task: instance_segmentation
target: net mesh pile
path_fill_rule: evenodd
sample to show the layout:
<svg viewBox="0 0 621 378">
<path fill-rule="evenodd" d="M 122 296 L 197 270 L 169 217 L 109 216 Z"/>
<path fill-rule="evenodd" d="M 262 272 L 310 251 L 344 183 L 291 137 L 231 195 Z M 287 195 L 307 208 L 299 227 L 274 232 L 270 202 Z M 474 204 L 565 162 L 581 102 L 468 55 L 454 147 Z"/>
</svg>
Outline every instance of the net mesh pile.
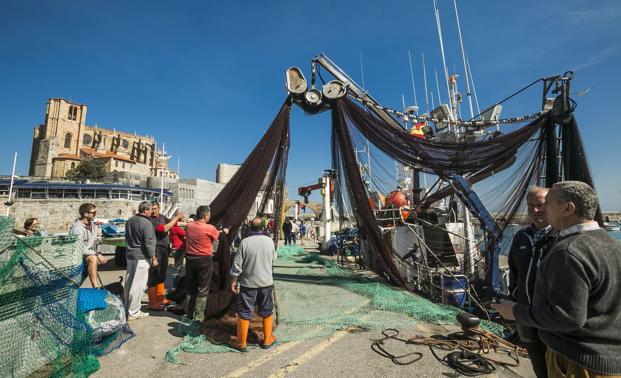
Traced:
<svg viewBox="0 0 621 378">
<path fill-rule="evenodd" d="M 317 253 L 309 252 L 298 246 L 287 246 L 278 248 L 278 258 L 274 267 L 275 289 L 278 324 L 275 333 L 279 342 L 300 341 L 318 337 L 331 335 L 340 330 L 382 330 L 388 328 L 406 329 L 412 328 L 421 323 L 430 323 L 440 325 L 457 325 L 455 318 L 459 310 L 450 306 L 434 303 L 417 295 L 340 267 L 332 260 L 321 256 Z M 180 352 L 201 353 L 214 353 L 236 351 L 224 345 L 212 343 L 199 332 L 198 325 L 186 322 L 178 325 L 186 335 L 181 344 L 169 350 L 166 357 L 168 361 L 177 364 L 182 363 L 177 357 Z M 499 324 L 483 321 L 482 328 L 499 334 L 504 329 Z"/>
<path fill-rule="evenodd" d="M 0 216 L 0 337 L 3 341 L 0 345 L 0 375 L 22 377 L 43 369 L 45 374 L 53 376 L 87 376 L 100 367 L 96 357 L 116 348 L 133 335 L 126 324 L 124 310 L 120 300 L 110 294 L 106 294 L 107 309 L 85 312 L 78 311 L 78 284 L 81 280 L 82 264 L 81 244 L 73 237 L 32 237 L 17 239 L 12 235 L 13 219 Z"/>
</svg>

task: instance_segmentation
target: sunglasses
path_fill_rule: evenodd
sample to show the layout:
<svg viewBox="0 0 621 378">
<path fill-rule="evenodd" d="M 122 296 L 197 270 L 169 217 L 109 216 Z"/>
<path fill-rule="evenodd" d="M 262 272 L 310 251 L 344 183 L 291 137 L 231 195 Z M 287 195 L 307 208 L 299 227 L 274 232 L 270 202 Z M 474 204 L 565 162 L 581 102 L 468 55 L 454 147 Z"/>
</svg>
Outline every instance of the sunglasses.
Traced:
<svg viewBox="0 0 621 378">
<path fill-rule="evenodd" d="M 91 211 L 87 213 L 89 214 L 93 214 L 93 215 L 97 214 L 97 211 Z"/>
</svg>

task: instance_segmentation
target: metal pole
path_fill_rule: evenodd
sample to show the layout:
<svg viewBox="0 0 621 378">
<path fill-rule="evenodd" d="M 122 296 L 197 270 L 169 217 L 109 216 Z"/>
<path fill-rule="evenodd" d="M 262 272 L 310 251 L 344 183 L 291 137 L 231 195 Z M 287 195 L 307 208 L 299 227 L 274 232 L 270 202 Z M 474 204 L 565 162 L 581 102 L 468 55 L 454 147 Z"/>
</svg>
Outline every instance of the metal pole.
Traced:
<svg viewBox="0 0 621 378">
<path fill-rule="evenodd" d="M 160 198 L 160 211 L 163 211 L 163 202 L 164 182 L 164 168 L 163 164 L 165 152 L 165 144 L 163 143 L 162 155 L 162 159 L 160 159 L 161 179 Z"/>
<path fill-rule="evenodd" d="M 433 3 L 435 12 L 437 29 L 438 33 L 441 52 L 442 59 L 445 78 L 446 87 L 449 98 L 449 104 L 452 105 L 451 100 L 451 94 L 449 86 L 449 80 L 448 69 L 446 63 L 444 47 L 443 42 L 442 31 L 440 19 L 439 11 L 436 0 L 433 0 Z"/>
<path fill-rule="evenodd" d="M 411 55 L 410 51 L 408 51 L 409 64 L 410 72 L 411 79 L 413 92 L 414 100 L 414 105 L 417 106 L 418 106 L 417 101 L 416 90 L 414 76 L 413 71 L 413 67 Z"/>
<path fill-rule="evenodd" d="M 421 54 L 422 56 L 423 73 L 424 79 L 425 96 L 426 110 L 427 114 L 429 115 L 430 110 L 429 107 L 428 89 L 427 85 L 426 66 L 424 56 L 424 54 Z"/>
<path fill-rule="evenodd" d="M 436 85 L 437 91 L 439 107 L 442 104 L 441 99 L 439 84 L 439 78 L 438 80 L 437 70 L 434 68 L 435 77 L 436 81 Z M 448 100 L 450 103 L 450 92 L 449 95 L 449 100 Z"/>
<path fill-rule="evenodd" d="M 470 116 L 471 120 L 474 117 L 472 100 L 470 90 L 468 71 L 466 60 L 465 51 L 464 49 L 462 36 L 456 0 L 454 0 L 454 6 L 458 32 L 461 50 L 465 76 L 466 82 L 467 96 L 469 104 Z"/>
<path fill-rule="evenodd" d="M 466 56 L 466 60 L 468 69 L 468 74 L 472 83 L 472 87 L 476 105 L 477 109 L 477 113 L 479 114 L 481 113 L 479 105 L 478 98 L 476 90 L 475 82 L 471 71 L 471 67 L 469 61 L 469 60 Z"/>
<path fill-rule="evenodd" d="M 331 237 L 331 217 L 330 194 L 330 181 L 331 179 L 327 173 L 322 178 L 322 180 L 324 185 L 322 195 L 323 193 L 323 205 L 324 227 L 324 242 L 328 242 Z"/>
<path fill-rule="evenodd" d="M 8 196 L 8 201 L 6 201 L 10 204 L 11 200 L 12 192 L 14 181 L 16 165 L 17 156 L 17 152 L 15 152 L 12 170 L 10 185 Z M 7 218 L 9 216 L 10 212 L 10 206 L 11 205 L 7 205 L 6 214 Z"/>
</svg>

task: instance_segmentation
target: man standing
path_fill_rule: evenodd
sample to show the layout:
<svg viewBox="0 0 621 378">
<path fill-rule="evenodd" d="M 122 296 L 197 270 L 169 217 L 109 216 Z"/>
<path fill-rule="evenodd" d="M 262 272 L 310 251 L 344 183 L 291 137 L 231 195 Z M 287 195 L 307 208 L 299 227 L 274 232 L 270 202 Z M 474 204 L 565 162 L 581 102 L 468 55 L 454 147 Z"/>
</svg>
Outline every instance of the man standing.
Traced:
<svg viewBox="0 0 621 378">
<path fill-rule="evenodd" d="M 220 235 L 218 230 L 212 225 L 208 223 L 210 218 L 210 208 L 206 204 L 198 207 L 196 214 L 196 221 L 189 223 L 186 227 L 186 282 L 188 290 L 188 294 L 186 298 L 186 313 L 188 317 L 200 322 L 204 321 L 204 316 L 213 270 L 213 242 L 218 239 Z M 223 233 L 228 234 L 228 228 L 224 228 Z"/>
<path fill-rule="evenodd" d="M 155 256 L 156 240 L 154 229 L 150 219 L 152 211 L 151 203 L 148 201 L 144 201 L 139 204 L 138 210 L 138 214 L 130 218 L 126 223 L 126 232 L 125 236 L 126 244 L 127 271 L 125 281 L 125 292 L 124 290 L 125 303 L 128 313 L 128 320 L 139 319 L 149 316 L 140 310 L 141 302 L 143 291 L 148 279 L 150 266 L 157 267 L 159 259 Z"/>
<path fill-rule="evenodd" d="M 306 236 L 307 231 L 306 226 L 303 221 L 300 221 L 299 230 L 300 235 L 300 239 L 301 245 L 304 245 L 304 239 Z"/>
<path fill-rule="evenodd" d="M 299 230 L 299 228 L 297 223 L 298 222 L 294 220 L 292 221 L 291 222 L 291 234 L 290 243 L 292 242 L 295 246 L 296 242 L 296 237 Z"/>
<path fill-rule="evenodd" d="M 288 245 L 291 244 L 292 238 L 291 234 L 292 232 L 292 223 L 287 217 L 284 222 L 282 228 L 284 235 L 284 245 Z"/>
<path fill-rule="evenodd" d="M 621 306 L 619 302 L 621 291 L 619 280 L 621 273 L 621 243 L 613 239 L 593 220 L 598 206 L 597 196 L 594 190 L 584 182 L 568 181 L 555 184 L 546 196 L 546 211 L 549 224 L 560 233 L 547 256 L 540 264 L 532 305 L 509 302 L 493 305 L 503 317 L 538 329 L 539 336 L 547 347 L 546 358 L 549 377 L 621 377 Z"/>
<path fill-rule="evenodd" d="M 184 270 L 185 248 L 185 240 L 186 232 L 179 224 L 178 222 L 170 229 L 170 237 L 174 259 L 174 269 L 172 275 L 172 289 L 176 290 L 180 279 L 184 274 Z M 183 218 L 178 221 L 182 222 Z"/>
<path fill-rule="evenodd" d="M 79 208 L 80 218 L 73 223 L 69 230 L 69 234 L 77 236 L 82 243 L 83 249 L 83 266 L 82 281 L 88 276 L 92 287 L 95 288 L 101 287 L 98 281 L 97 266 L 106 263 L 107 259 L 100 253 L 96 253 L 94 247 L 96 237 L 94 227 L 93 221 L 97 213 L 95 204 L 89 203 L 84 203 Z"/>
<path fill-rule="evenodd" d="M 151 201 L 152 213 L 150 219 L 155 230 L 156 240 L 156 245 L 155 254 L 158 260 L 158 266 L 152 266 L 149 272 L 148 286 L 149 310 L 162 310 L 166 305 L 170 304 L 170 300 L 166 299 L 164 283 L 166 281 L 169 256 L 171 252 L 170 241 L 168 233 L 173 226 L 184 216 L 183 212 L 179 212 L 172 220 L 160 213 L 160 207 L 158 201 Z"/>
<path fill-rule="evenodd" d="M 511 298 L 518 303 L 529 305 L 532 301 L 539 263 L 547 252 L 553 239 L 550 235 L 551 228 L 548 223 L 545 211 L 545 199 L 548 189 L 540 187 L 534 187 L 527 193 L 527 209 L 531 225 L 517 232 L 514 236 L 509 255 L 509 288 Z M 535 373 L 538 378 L 544 378 L 548 375 L 545 358 L 546 347 L 537 336 L 537 329 L 517 322 L 516 326 L 521 340 L 527 350 Z"/>
<path fill-rule="evenodd" d="M 241 242 L 240 247 L 234 258 L 233 265 L 230 270 L 231 282 L 231 291 L 237 295 L 237 340 L 232 346 L 241 351 L 247 351 L 247 335 L 250 321 L 253 317 L 255 304 L 259 308 L 258 314 L 263 318 L 264 341 L 260 344 L 262 348 L 270 348 L 276 340 L 272 333 L 273 321 L 273 264 L 276 258 L 274 243 L 270 238 L 263 233 L 263 224 L 260 218 L 252 219 L 251 228 L 252 234 Z"/>
</svg>

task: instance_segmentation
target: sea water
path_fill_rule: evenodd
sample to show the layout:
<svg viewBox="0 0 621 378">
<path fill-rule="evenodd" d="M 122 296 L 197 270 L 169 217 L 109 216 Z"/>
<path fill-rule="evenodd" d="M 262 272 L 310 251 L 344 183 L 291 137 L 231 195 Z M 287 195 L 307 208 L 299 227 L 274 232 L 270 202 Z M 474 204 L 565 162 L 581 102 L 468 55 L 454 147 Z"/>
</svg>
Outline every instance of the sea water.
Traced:
<svg viewBox="0 0 621 378">
<path fill-rule="evenodd" d="M 621 240 L 621 231 L 608 231 L 609 235 L 618 240 Z"/>
</svg>

